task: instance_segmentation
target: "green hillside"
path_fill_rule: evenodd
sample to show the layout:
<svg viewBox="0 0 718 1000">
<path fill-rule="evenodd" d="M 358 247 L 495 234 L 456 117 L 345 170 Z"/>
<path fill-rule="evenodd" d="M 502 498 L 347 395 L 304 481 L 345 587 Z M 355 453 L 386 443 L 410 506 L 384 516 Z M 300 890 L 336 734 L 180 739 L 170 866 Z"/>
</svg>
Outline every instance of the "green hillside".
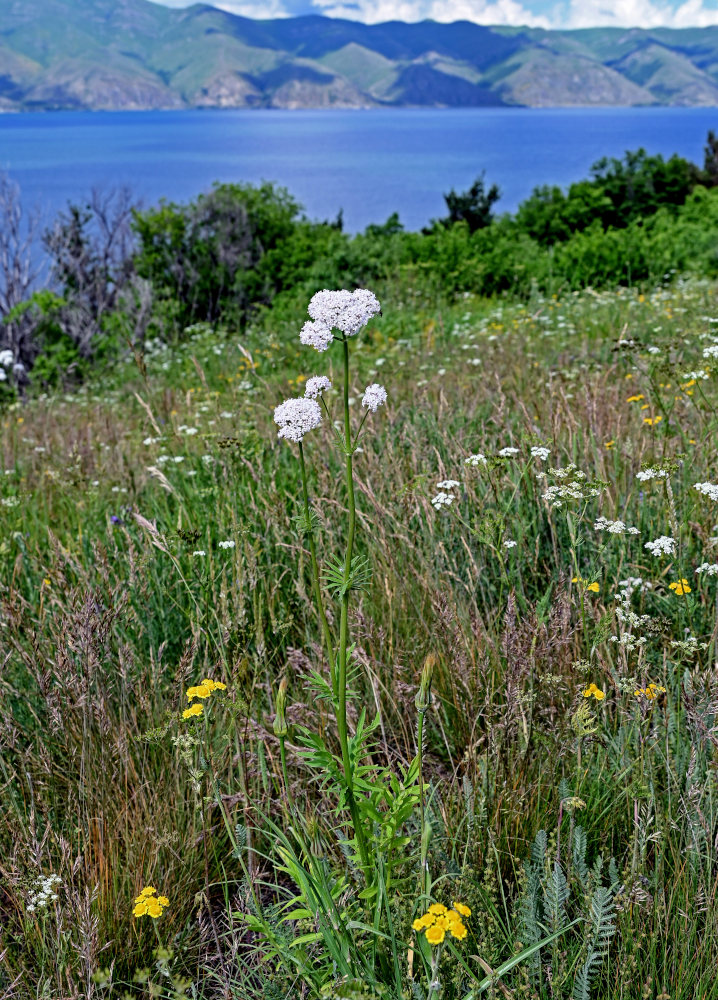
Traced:
<svg viewBox="0 0 718 1000">
<path fill-rule="evenodd" d="M 0 110 L 175 108 L 205 106 L 227 107 L 422 106 L 714 105 L 718 103 L 718 29 L 650 30 L 605 28 L 567 32 L 482 26 L 470 22 L 409 24 L 397 21 L 374 25 L 315 16 L 255 21 L 200 4 L 184 9 L 171 9 L 143 0 L 5 0 L 0 9 Z"/>
</svg>

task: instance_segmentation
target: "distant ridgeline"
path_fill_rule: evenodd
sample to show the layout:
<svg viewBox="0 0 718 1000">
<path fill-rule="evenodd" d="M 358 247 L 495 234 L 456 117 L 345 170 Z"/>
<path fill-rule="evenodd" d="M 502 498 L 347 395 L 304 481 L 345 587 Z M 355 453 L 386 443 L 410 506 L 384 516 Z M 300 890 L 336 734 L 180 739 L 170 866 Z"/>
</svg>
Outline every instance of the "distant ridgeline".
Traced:
<svg viewBox="0 0 718 1000">
<path fill-rule="evenodd" d="M 138 210 L 129 191 L 94 192 L 86 204 L 68 206 L 42 238 L 51 287 L 36 291 L 32 242 L 19 239 L 20 192 L 0 174 L 0 358 L 0 399 L 11 397 L 31 382 L 40 387 L 80 380 L 89 368 L 133 350 L 140 361 L 147 341 L 179 342 L 201 323 L 234 337 L 250 323 L 268 321 L 267 306 L 278 324 L 301 324 L 308 297 L 321 288 L 376 287 L 389 308 L 408 299 L 431 307 L 466 294 L 527 299 L 536 293 L 561 295 L 576 290 L 638 284 L 656 286 L 684 273 L 718 278 L 718 138 L 709 132 L 702 167 L 679 157 L 650 156 L 641 150 L 595 164 L 589 178 L 564 189 L 548 186 L 535 189 L 514 214 L 493 214 L 501 191 L 479 177 L 467 191 L 445 193 L 447 216 L 433 221 L 421 232 L 405 232 L 397 214 L 353 237 L 343 231 L 341 213 L 335 221 L 309 221 L 289 192 L 273 185 L 221 184 L 190 202 Z"/>
<path fill-rule="evenodd" d="M 291 108 L 395 106 L 448 106 L 718 105 L 718 27 L 686 29 L 589 29 L 574 31 L 487 27 L 464 21 L 451 24 L 392 22 L 374 25 L 317 16 L 255 21 L 199 4 L 186 9 L 171 9 L 143 0 L 2 0 L 0 7 L 0 111 L 64 109 L 136 109 L 202 107 L 268 107 Z"/>
</svg>

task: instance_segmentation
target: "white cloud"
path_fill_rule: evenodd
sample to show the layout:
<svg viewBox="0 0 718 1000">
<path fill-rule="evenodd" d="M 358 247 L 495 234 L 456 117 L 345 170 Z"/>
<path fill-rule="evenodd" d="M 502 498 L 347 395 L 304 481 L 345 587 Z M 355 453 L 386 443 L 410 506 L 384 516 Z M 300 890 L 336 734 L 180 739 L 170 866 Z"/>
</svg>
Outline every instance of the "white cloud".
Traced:
<svg viewBox="0 0 718 1000">
<path fill-rule="evenodd" d="M 578 28 L 601 26 L 637 27 L 644 28 L 667 27 L 699 27 L 718 25 L 718 10 L 707 7 L 703 0 L 686 0 L 677 8 L 670 4 L 656 0 L 571 0 L 566 15 L 555 27 Z"/>
<path fill-rule="evenodd" d="M 537 27 L 550 27 L 549 19 L 532 13 L 517 0 L 418 0 L 361 0 L 345 5 L 335 0 L 314 0 L 316 6 L 322 8 L 322 12 L 331 17 L 343 17 L 368 23 L 378 23 L 391 20 L 399 20 L 413 22 L 428 19 L 447 23 L 463 20 L 489 25 L 517 25 Z"/>
<path fill-rule="evenodd" d="M 311 12 L 373 24 L 393 20 L 412 22 L 428 19 L 446 23 L 461 20 L 485 24 L 555 28 L 581 28 L 601 26 L 652 28 L 659 27 L 704 27 L 718 25 L 718 8 L 709 0 L 685 0 L 677 6 L 667 0 L 561 0 L 555 5 L 546 4 L 547 14 L 536 13 L 519 0 L 214 0 L 213 5 L 236 14 L 257 19 L 292 16 Z M 155 0 L 168 7 L 187 7 L 194 0 Z"/>
</svg>

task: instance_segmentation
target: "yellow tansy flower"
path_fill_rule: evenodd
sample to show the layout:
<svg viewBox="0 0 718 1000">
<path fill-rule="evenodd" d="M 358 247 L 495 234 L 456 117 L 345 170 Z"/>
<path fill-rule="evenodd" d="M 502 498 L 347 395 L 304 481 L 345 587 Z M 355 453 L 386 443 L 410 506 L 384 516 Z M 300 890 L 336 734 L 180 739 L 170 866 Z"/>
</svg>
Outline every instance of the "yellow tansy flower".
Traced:
<svg viewBox="0 0 718 1000">
<path fill-rule="evenodd" d="M 597 593 L 600 591 L 600 587 L 599 582 L 595 581 L 588 584 L 586 589 L 593 592 Z"/>
<path fill-rule="evenodd" d="M 442 904 L 438 903 L 434 903 L 428 908 L 428 913 L 438 915 L 444 914 L 447 912 L 447 908 Z"/>
<path fill-rule="evenodd" d="M 588 698 L 593 697 L 597 700 L 602 700 L 605 698 L 605 694 L 595 683 L 591 683 L 589 687 L 584 690 L 583 695 L 584 698 Z"/>
<path fill-rule="evenodd" d="M 159 904 L 160 904 L 164 907 L 168 906 L 169 904 L 169 899 L 165 896 L 159 896 L 157 900 Z"/>
<path fill-rule="evenodd" d="M 467 905 L 453 900 L 452 905 L 454 910 L 463 917 L 467 917 L 471 916 L 472 911 Z"/>
<path fill-rule="evenodd" d="M 467 927 L 460 921 L 453 922 L 449 930 L 453 937 L 458 940 L 463 940 L 467 935 Z"/>
<path fill-rule="evenodd" d="M 681 580 L 669 584 L 669 589 L 671 589 L 679 596 L 690 593 L 692 589 L 685 578 L 681 578 Z"/>
<path fill-rule="evenodd" d="M 147 914 L 148 908 L 147 902 L 141 901 L 137 902 L 133 910 L 133 916 L 138 917 L 142 916 Z"/>
<path fill-rule="evenodd" d="M 147 905 L 147 914 L 154 919 L 155 919 L 161 916 L 163 911 L 162 907 L 156 899 L 150 899 Z"/>
<path fill-rule="evenodd" d="M 203 714 L 203 704 L 195 703 L 189 708 L 183 711 L 182 716 L 185 720 L 195 716 L 199 716 Z"/>
<path fill-rule="evenodd" d="M 636 394 L 638 395 L 633 395 L 627 398 L 627 402 L 634 402 L 642 400 L 645 398 L 643 394 Z"/>
<path fill-rule="evenodd" d="M 145 897 L 156 894 L 157 891 L 155 887 L 149 886 L 142 889 L 140 895 L 141 897 Z"/>
<path fill-rule="evenodd" d="M 426 940 L 433 945 L 438 945 L 444 941 L 446 933 L 444 929 L 435 925 L 427 929 L 426 934 Z"/>
<path fill-rule="evenodd" d="M 654 418 L 648 417 L 644 418 L 643 422 L 647 425 L 652 426 L 662 421 L 663 417 L 659 415 Z"/>
</svg>

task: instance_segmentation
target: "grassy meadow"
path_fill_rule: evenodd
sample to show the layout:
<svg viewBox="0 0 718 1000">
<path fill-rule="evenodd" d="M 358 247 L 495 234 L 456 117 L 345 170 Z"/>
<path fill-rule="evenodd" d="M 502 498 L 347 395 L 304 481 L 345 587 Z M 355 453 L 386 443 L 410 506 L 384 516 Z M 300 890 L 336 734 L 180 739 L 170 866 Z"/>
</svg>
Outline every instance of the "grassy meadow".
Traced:
<svg viewBox="0 0 718 1000">
<path fill-rule="evenodd" d="M 409 283 L 378 289 L 383 311 L 350 341 L 348 412 L 355 430 L 366 415 L 354 462 L 357 573 L 343 588 L 325 573 L 319 584 L 329 633 L 336 637 L 346 605 L 347 735 L 351 774 L 345 783 L 335 677 L 317 604 L 310 539 L 323 568 L 344 551 L 350 521 L 341 438 L 342 352 L 318 354 L 298 341 L 305 312 L 267 309 L 242 334 L 198 324 L 176 348 L 155 341 L 77 389 L 11 403 L 2 414 L 0 686 L 0 996 L 11 998 L 305 998 L 691 1000 L 718 998 L 718 486 L 718 284 L 693 277 L 641 292 L 635 288 L 505 300 L 465 295 L 450 305 L 422 302 Z M 297 445 L 278 439 L 272 409 L 319 373 L 331 377 L 327 418 L 304 439 L 310 516 L 305 516 Z M 452 907 L 466 909 L 465 935 L 420 922 L 430 905 Z M 132 915 L 144 887 L 166 898 L 160 916 Z M 365 385 L 384 384 L 388 402 L 373 413 L 360 406 Z M 226 686 L 188 699 L 206 677 Z"/>
</svg>

